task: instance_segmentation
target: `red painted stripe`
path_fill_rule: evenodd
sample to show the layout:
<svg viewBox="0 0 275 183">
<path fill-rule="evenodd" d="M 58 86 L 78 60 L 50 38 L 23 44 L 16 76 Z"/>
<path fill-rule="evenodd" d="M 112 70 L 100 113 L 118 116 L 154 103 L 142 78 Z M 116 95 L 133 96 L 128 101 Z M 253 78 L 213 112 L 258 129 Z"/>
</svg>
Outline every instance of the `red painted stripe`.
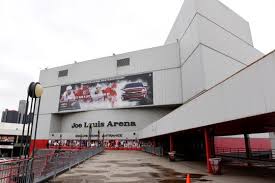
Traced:
<svg viewBox="0 0 275 183">
<path fill-rule="evenodd" d="M 109 150 L 130 150 L 131 151 L 132 150 L 137 151 L 141 151 L 142 149 L 143 148 L 139 148 L 137 147 L 138 148 L 134 148 L 120 147 L 116 147 L 118 148 L 112 147 L 107 147 L 104 149 Z"/>
<path fill-rule="evenodd" d="M 47 148 L 48 140 L 49 139 L 36 139 L 35 144 L 35 149 L 46 149 Z M 31 140 L 30 151 L 31 154 L 34 146 L 34 140 Z"/>
<path fill-rule="evenodd" d="M 215 147 L 224 148 L 245 148 L 245 143 L 244 138 L 220 137 L 216 137 L 215 140 Z M 271 148 L 271 140 L 268 138 L 250 138 L 251 149 L 257 149 L 270 150 Z"/>
</svg>

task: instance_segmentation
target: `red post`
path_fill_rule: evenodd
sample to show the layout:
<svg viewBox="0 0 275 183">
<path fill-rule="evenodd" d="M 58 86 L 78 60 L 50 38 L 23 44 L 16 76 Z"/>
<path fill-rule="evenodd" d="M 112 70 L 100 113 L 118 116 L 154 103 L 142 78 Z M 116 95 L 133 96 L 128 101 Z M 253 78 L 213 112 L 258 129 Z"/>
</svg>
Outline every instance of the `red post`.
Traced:
<svg viewBox="0 0 275 183">
<path fill-rule="evenodd" d="M 247 159 L 251 158 L 251 147 L 249 135 L 245 133 L 244 136 L 245 142 L 246 156 Z"/>
<path fill-rule="evenodd" d="M 173 135 L 171 134 L 169 135 L 170 147 L 170 152 L 174 151 L 174 144 Z"/>
<path fill-rule="evenodd" d="M 156 140 L 154 136 L 153 139 L 153 153 L 155 156 L 156 153 L 156 149 L 155 151 L 156 147 Z"/>
<path fill-rule="evenodd" d="M 207 165 L 208 173 L 212 173 L 212 169 L 209 161 L 209 158 L 211 158 L 210 140 L 209 135 L 207 128 L 204 128 L 204 132 L 205 144 L 206 157 Z"/>
</svg>

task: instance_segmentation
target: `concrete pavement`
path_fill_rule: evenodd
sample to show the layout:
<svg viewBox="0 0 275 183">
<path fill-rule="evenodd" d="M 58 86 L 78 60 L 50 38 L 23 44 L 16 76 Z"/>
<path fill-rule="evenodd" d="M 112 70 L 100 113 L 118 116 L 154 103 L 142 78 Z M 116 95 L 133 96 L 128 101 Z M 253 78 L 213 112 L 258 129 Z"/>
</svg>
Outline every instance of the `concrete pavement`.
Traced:
<svg viewBox="0 0 275 183">
<path fill-rule="evenodd" d="M 275 183 L 275 176 L 274 171 L 270 171 L 266 172 L 262 169 L 256 170 L 258 169 L 234 168 L 226 168 L 223 175 L 219 176 L 208 175 L 204 163 L 179 161 L 180 162 L 170 162 L 165 158 L 153 156 L 142 152 L 132 151 L 105 151 L 105 152 L 86 161 L 82 164 L 66 172 L 52 180 L 51 182 L 60 183 L 66 182 L 75 183 L 122 183 L 126 182 L 131 183 L 170 183 L 185 182 L 186 173 L 191 173 L 192 182 L 199 182 L 232 183 Z"/>
</svg>

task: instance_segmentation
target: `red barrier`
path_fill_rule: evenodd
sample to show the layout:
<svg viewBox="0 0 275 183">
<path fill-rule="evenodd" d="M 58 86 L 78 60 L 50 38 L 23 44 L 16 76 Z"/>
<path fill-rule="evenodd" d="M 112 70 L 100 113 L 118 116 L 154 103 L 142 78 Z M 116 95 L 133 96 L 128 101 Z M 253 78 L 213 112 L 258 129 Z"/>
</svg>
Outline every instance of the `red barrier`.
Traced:
<svg viewBox="0 0 275 183">
<path fill-rule="evenodd" d="M 78 149 L 71 151 L 64 151 L 56 153 L 51 153 L 33 156 L 35 157 L 33 159 L 29 158 L 23 159 L 14 159 L 0 163 L 0 183 L 27 182 L 41 182 L 46 179 L 50 177 L 55 176 L 56 174 L 73 166 L 84 160 L 89 158 L 103 151 L 105 149 L 101 147 L 98 148 L 93 148 L 87 149 Z"/>
<path fill-rule="evenodd" d="M 35 149 L 46 149 L 47 148 L 48 140 L 46 139 L 36 139 L 35 144 Z M 31 155 L 33 148 L 34 144 L 34 140 L 32 138 L 29 151 Z"/>
<path fill-rule="evenodd" d="M 95 149 L 96 147 L 97 146 L 91 147 L 86 147 L 72 146 L 49 146 L 49 149 L 61 150 L 65 150 L 74 151 L 88 149 Z"/>
<path fill-rule="evenodd" d="M 58 146 L 49 146 L 49 149 L 53 149 L 68 150 L 74 150 L 85 149 L 88 147 L 81 147 L 81 148 L 78 146 L 60 146 L 56 145 Z M 130 150 L 136 151 L 140 151 L 143 149 L 140 147 L 105 147 L 106 150 L 125 150 L 132 151 Z"/>
<path fill-rule="evenodd" d="M 233 148 L 231 147 L 238 148 L 245 148 L 245 143 L 244 138 L 220 137 L 216 137 L 215 140 L 215 145 L 216 147 L 225 148 Z M 252 149 L 261 149 L 270 150 L 272 149 L 271 144 L 271 143 L 270 139 L 266 138 L 250 138 L 250 145 Z"/>
<path fill-rule="evenodd" d="M 142 151 L 142 148 L 140 147 L 107 147 L 104 149 L 109 150 L 120 150 L 135 151 Z"/>
</svg>

